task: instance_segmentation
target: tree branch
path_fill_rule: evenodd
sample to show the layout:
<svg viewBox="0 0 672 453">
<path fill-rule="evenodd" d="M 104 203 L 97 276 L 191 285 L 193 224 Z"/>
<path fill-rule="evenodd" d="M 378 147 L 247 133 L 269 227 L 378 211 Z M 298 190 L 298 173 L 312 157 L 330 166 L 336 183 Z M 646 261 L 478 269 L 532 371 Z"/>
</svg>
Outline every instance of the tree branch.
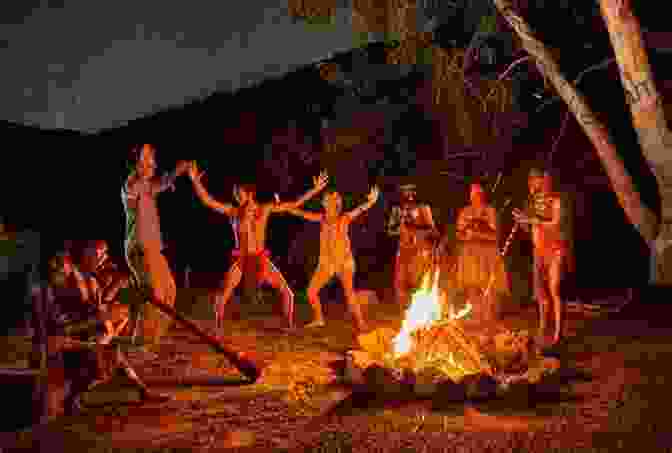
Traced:
<svg viewBox="0 0 672 453">
<path fill-rule="evenodd" d="M 596 64 L 590 66 L 584 70 L 580 72 L 576 79 L 572 83 L 573 87 L 578 89 L 578 85 L 584 75 L 595 70 L 601 69 L 605 68 L 611 64 L 616 62 L 615 58 L 608 58 Z M 536 113 L 539 113 L 545 106 L 561 99 L 561 96 L 556 96 L 548 100 L 543 103 L 537 108 Z"/>
<path fill-rule="evenodd" d="M 521 63 L 529 60 L 533 58 L 529 55 L 520 58 L 516 60 L 508 66 L 506 70 L 498 77 L 498 81 L 500 81 L 504 79 L 512 70 L 514 68 Z"/>
</svg>

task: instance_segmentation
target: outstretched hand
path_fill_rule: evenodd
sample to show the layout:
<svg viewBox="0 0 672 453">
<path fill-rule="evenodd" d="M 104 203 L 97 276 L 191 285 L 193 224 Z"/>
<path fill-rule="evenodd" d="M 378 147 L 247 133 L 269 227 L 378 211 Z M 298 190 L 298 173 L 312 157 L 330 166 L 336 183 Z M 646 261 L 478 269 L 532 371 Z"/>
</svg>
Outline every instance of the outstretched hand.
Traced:
<svg viewBox="0 0 672 453">
<path fill-rule="evenodd" d="M 368 200 L 371 204 L 375 204 L 378 199 L 379 195 L 379 189 L 377 186 L 373 186 L 373 187 L 368 195 Z"/>
<path fill-rule="evenodd" d="M 314 177 L 313 180 L 315 189 L 320 190 L 324 189 L 327 185 L 329 180 L 328 175 L 326 171 L 322 171 L 318 177 Z"/>
<path fill-rule="evenodd" d="M 183 174 L 189 170 L 192 163 L 193 162 L 181 160 L 177 163 L 176 168 L 176 172 L 179 176 Z"/>
<path fill-rule="evenodd" d="M 199 182 L 202 177 L 205 173 L 204 171 L 199 171 L 196 161 L 192 161 L 189 167 L 188 168 L 188 174 L 190 178 L 193 182 Z"/>
</svg>

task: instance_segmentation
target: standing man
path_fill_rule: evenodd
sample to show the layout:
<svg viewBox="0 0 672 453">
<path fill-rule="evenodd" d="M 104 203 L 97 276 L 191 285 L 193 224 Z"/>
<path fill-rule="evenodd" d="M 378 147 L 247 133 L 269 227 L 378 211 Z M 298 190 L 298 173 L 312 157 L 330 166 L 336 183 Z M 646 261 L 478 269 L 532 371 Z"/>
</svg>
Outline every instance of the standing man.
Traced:
<svg viewBox="0 0 672 453">
<path fill-rule="evenodd" d="M 546 339 L 546 324 L 549 314 L 553 314 L 553 335 L 550 344 L 555 345 L 561 340 L 563 327 L 563 311 L 561 286 L 566 275 L 574 267 L 571 247 L 569 226 L 564 221 L 567 217 L 567 208 L 560 194 L 553 191 L 554 181 L 550 171 L 534 168 L 529 172 L 528 185 L 530 196 L 530 205 L 527 213 L 517 209 L 513 209 L 513 216 L 527 232 L 531 229 L 533 248 L 533 277 L 535 297 L 539 306 L 539 334 L 542 339 Z"/>
<path fill-rule="evenodd" d="M 420 285 L 424 274 L 430 270 L 433 257 L 432 251 L 434 242 L 438 237 L 438 232 L 434 223 L 431 208 L 427 205 L 416 202 L 416 189 L 414 184 L 400 185 L 401 204 L 393 208 L 388 225 L 388 235 L 399 237 L 398 253 L 396 257 L 394 281 L 397 299 L 400 306 L 404 307 L 410 302 L 409 293 Z"/>
<path fill-rule="evenodd" d="M 126 233 L 125 246 L 126 260 L 131 271 L 130 286 L 132 290 L 131 310 L 144 309 L 143 336 L 157 343 L 169 325 L 170 320 L 153 305 L 143 303 L 149 298 L 172 307 L 175 305 L 176 287 L 167 261 L 162 252 L 164 247 L 161 237 L 160 225 L 156 199 L 159 194 L 174 186 L 175 179 L 188 170 L 189 162 L 181 161 L 172 173 L 156 178 L 155 148 L 149 144 L 144 144 L 141 149 L 134 169 L 128 177 L 121 194 L 126 214 Z M 131 325 L 131 331 L 136 335 L 138 326 Z M 132 321 L 137 317 L 131 315 Z"/>
<path fill-rule="evenodd" d="M 267 282 L 281 293 L 283 308 L 289 327 L 293 328 L 293 293 L 283 276 L 270 259 L 270 255 L 265 243 L 268 220 L 271 214 L 285 212 L 299 207 L 326 187 L 328 180 L 326 172 L 314 179 L 314 187 L 296 201 L 281 203 L 277 201 L 273 203 L 259 203 L 256 198 L 256 188 L 249 184 L 234 187 L 234 197 L 239 203 L 238 207 L 217 201 L 208 194 L 201 181 L 202 174 L 194 161 L 189 168 L 189 174 L 198 197 L 204 205 L 235 220 L 234 231 L 238 248 L 234 252 L 234 262 L 225 276 L 223 288 L 216 307 L 218 325 L 222 319 L 224 307 L 241 281 L 244 272 L 252 271 L 256 275 L 249 275 L 258 283 Z"/>
<path fill-rule="evenodd" d="M 355 266 L 349 235 L 350 225 L 362 214 L 370 209 L 376 202 L 379 195 L 378 187 L 373 187 L 367 197 L 367 201 L 350 211 L 343 213 L 342 208 L 343 203 L 342 196 L 337 192 L 326 194 L 323 198 L 322 204 L 324 209 L 321 213 L 304 211 L 299 209 L 293 209 L 288 212 L 307 220 L 320 223 L 320 254 L 317 268 L 311 278 L 307 292 L 309 302 L 313 311 L 313 321 L 304 326 L 308 328 L 322 327 L 326 325 L 318 292 L 334 277 L 339 279 L 344 290 L 346 300 L 356 326 L 359 331 L 363 332 L 367 330 L 367 325 L 361 312 L 361 308 L 355 296 L 354 284 Z"/>
</svg>

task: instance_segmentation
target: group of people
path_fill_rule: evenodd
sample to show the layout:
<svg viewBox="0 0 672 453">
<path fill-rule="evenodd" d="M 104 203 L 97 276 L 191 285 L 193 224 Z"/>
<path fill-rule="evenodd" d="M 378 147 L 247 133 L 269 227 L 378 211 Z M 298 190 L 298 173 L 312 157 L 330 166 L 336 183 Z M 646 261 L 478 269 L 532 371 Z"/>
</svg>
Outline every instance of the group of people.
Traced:
<svg viewBox="0 0 672 453">
<path fill-rule="evenodd" d="M 160 312 L 143 303 L 149 296 L 172 307 L 175 300 L 175 284 L 166 260 L 163 255 L 156 196 L 172 186 L 177 177 L 186 173 L 191 180 L 195 193 L 204 205 L 233 219 L 237 248 L 233 251 L 234 261 L 227 273 L 216 301 L 217 320 L 222 321 L 224 308 L 244 274 L 258 283 L 268 283 L 280 292 L 284 312 L 290 329 L 294 324 L 294 295 L 282 274 L 271 260 L 265 242 L 268 219 L 271 214 L 285 213 L 320 223 L 320 254 L 317 267 L 310 281 L 307 294 L 314 315 L 307 328 L 325 326 L 325 321 L 319 297 L 320 289 L 336 276 L 342 284 L 348 308 L 358 329 L 364 331 L 367 325 L 356 299 L 353 286 L 355 263 L 349 237 L 349 225 L 377 202 L 379 190 L 373 187 L 365 203 L 348 212 L 343 212 L 343 200 L 337 191 L 322 196 L 322 212 L 311 212 L 300 209 L 303 204 L 324 190 L 329 180 L 325 172 L 314 178 L 313 188 L 295 201 L 281 201 L 277 195 L 270 203 L 257 202 L 255 186 L 247 184 L 236 186 L 234 190 L 235 205 L 215 200 L 203 186 L 202 173 L 194 162 L 180 161 L 173 172 L 160 178 L 155 177 L 155 148 L 145 144 L 138 152 L 136 168 L 128 178 L 122 192 L 127 218 L 126 256 L 131 272 L 131 285 L 138 300 L 130 306 L 145 307 L 145 327 L 155 318 L 158 331 L 143 333 L 152 337 L 161 337 Z M 469 204 L 458 212 L 456 226 L 456 246 L 452 248 L 450 266 L 444 270 L 451 287 L 460 291 L 473 306 L 475 318 L 491 323 L 499 317 L 499 300 L 511 292 L 502 250 L 498 247 L 500 236 L 498 215 L 480 182 L 470 184 Z M 571 249 L 563 219 L 566 208 L 562 198 L 553 188 L 553 177 L 547 169 L 532 169 L 528 179 L 529 199 L 525 210 L 513 209 L 516 227 L 531 233 L 534 253 L 533 279 L 535 297 L 539 306 L 540 336 L 546 338 L 548 319 L 553 319 L 549 342 L 555 344 L 561 340 L 563 315 L 561 287 L 563 278 L 573 263 Z M 394 284 L 397 299 L 402 306 L 409 303 L 411 293 L 437 262 L 438 246 L 442 240 L 428 205 L 417 202 L 414 185 L 401 186 L 401 203 L 391 214 L 388 232 L 399 237 L 395 267 Z"/>
<path fill-rule="evenodd" d="M 539 340 L 553 346 L 561 340 L 563 332 L 563 281 L 574 265 L 567 214 L 569 209 L 560 193 L 554 191 L 553 176 L 548 169 L 532 168 L 528 178 L 529 199 L 525 209 L 514 209 L 512 213 L 516 223 L 503 248 L 498 247 L 501 237 L 497 211 L 489 202 L 486 190 L 480 182 L 470 184 L 468 205 L 460 210 L 457 216 L 454 247 L 446 247 L 446 236 L 439 233 L 428 205 L 417 202 L 415 187 L 411 185 L 401 186 L 401 204 L 393 209 L 388 226 L 388 234 L 397 236 L 399 242 L 395 270 L 395 290 L 399 305 L 406 306 L 410 301 L 410 293 L 419 287 L 425 275 L 437 266 L 441 272 L 441 290 L 445 312 L 450 313 L 457 298 L 448 296 L 458 295 L 472 305 L 472 317 L 485 328 L 492 326 L 501 316 L 501 299 L 511 294 L 511 287 L 503 257 L 509 244 L 518 229 L 531 234 L 534 264 L 532 271 L 534 294 L 539 310 Z M 552 330 L 549 335 L 549 318 Z"/>
<path fill-rule="evenodd" d="M 266 231 L 270 214 L 287 213 L 321 224 L 319 264 L 308 287 L 308 297 L 313 313 L 313 320 L 306 327 L 320 327 L 326 325 L 318 292 L 334 277 L 339 278 L 344 288 L 347 303 L 357 328 L 365 331 L 367 326 L 356 300 L 353 286 L 355 263 L 349 238 L 349 225 L 377 202 L 379 194 L 377 187 L 372 188 L 365 202 L 351 211 L 343 212 L 343 199 L 337 191 L 325 195 L 322 200 L 323 212 L 311 212 L 300 209 L 304 203 L 315 196 L 327 186 L 329 176 L 324 172 L 314 179 L 314 187 L 295 201 L 281 201 L 277 195 L 272 202 L 262 203 L 257 200 L 255 187 L 250 184 L 240 184 L 233 189 L 236 205 L 216 200 L 208 193 L 202 182 L 203 173 L 194 162 L 179 162 L 172 173 L 156 178 L 155 148 L 146 144 L 138 151 L 137 162 L 122 191 L 122 197 L 127 214 L 126 257 L 132 274 L 131 285 L 133 297 L 131 307 L 144 307 L 143 335 L 159 339 L 167 323 L 160 321 L 161 313 L 150 305 L 143 303 L 149 297 L 172 307 L 175 301 L 175 284 L 163 252 L 156 200 L 157 195 L 172 187 L 177 177 L 187 174 L 200 201 L 211 209 L 232 218 L 238 245 L 233 252 L 234 261 L 224 277 L 224 282 L 216 300 L 216 317 L 219 325 L 222 319 L 224 308 L 244 275 L 260 283 L 267 283 L 280 292 L 284 312 L 289 329 L 294 327 L 294 295 L 286 280 L 271 260 L 266 245 Z M 147 332 L 147 325 L 152 330 L 152 319 L 156 320 L 154 332 Z"/>
<path fill-rule="evenodd" d="M 342 196 L 336 191 L 322 195 L 322 210 L 318 212 L 303 210 L 301 206 L 326 188 L 329 176 L 324 172 L 313 179 L 313 187 L 297 200 L 281 201 L 277 194 L 270 203 L 258 202 L 254 185 L 242 184 L 234 187 L 235 204 L 215 200 L 202 183 L 203 173 L 195 162 L 181 161 L 172 172 L 160 177 L 156 176 L 156 151 L 152 145 L 143 145 L 137 152 L 133 169 L 123 185 L 121 194 L 126 216 L 126 235 L 124 243 L 127 273 L 111 262 L 105 241 L 97 241 L 75 260 L 71 253 L 61 254 L 51 262 L 50 286 L 56 287 L 60 321 L 96 318 L 100 329 L 95 340 L 102 345 L 123 333 L 133 336 L 141 335 L 145 342 L 158 342 L 173 320 L 156 305 L 175 307 L 176 285 L 163 250 L 157 200 L 159 194 L 171 188 L 179 176 L 187 175 L 199 200 L 207 207 L 231 218 L 236 240 L 234 258 L 215 299 L 216 318 L 220 327 L 226 305 L 244 275 L 258 283 L 267 283 L 279 291 L 288 327 L 294 328 L 294 294 L 280 271 L 273 263 L 266 245 L 267 224 L 271 214 L 285 213 L 320 223 L 319 260 L 306 292 L 314 316 L 305 328 L 320 328 L 326 324 L 318 292 L 334 277 L 340 280 L 355 325 L 360 332 L 369 329 L 355 295 L 353 282 L 356 268 L 349 236 L 349 226 L 378 201 L 378 187 L 372 188 L 365 202 L 344 213 Z M 469 204 L 458 212 L 456 226 L 455 245 L 445 250 L 446 234 L 439 234 L 430 206 L 417 202 L 415 186 L 401 186 L 401 203 L 392 210 L 387 233 L 398 237 L 398 250 L 395 261 L 394 286 L 398 303 L 406 307 L 425 276 L 438 266 L 447 285 L 441 287 L 444 296 L 457 289 L 474 308 L 474 317 L 488 324 L 499 317 L 499 299 L 511 292 L 502 251 L 498 246 L 500 235 L 497 211 L 489 202 L 483 184 L 475 182 L 470 185 Z M 536 169 L 528 174 L 529 202 L 524 210 L 513 209 L 515 228 L 530 232 L 534 251 L 533 277 L 535 296 L 539 306 L 540 335 L 545 339 L 549 315 L 553 318 L 549 343 L 554 344 L 561 340 L 563 315 L 561 284 L 565 274 L 574 265 L 563 219 L 565 207 L 561 196 L 553 190 L 553 180 L 550 172 Z M 91 359 L 96 365 L 88 378 L 70 391 L 74 399 L 106 372 L 99 365 L 104 362 L 99 356 Z M 129 372 L 129 377 L 137 382 L 146 398 L 153 397 L 138 377 Z"/>
</svg>

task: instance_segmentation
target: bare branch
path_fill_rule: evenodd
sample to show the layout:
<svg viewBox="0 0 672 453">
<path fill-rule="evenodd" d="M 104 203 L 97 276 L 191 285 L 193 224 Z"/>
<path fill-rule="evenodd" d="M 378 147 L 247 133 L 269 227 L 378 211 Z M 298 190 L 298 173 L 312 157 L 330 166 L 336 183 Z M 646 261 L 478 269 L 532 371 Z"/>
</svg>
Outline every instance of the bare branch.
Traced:
<svg viewBox="0 0 672 453">
<path fill-rule="evenodd" d="M 576 89 L 584 75 L 595 70 L 601 69 L 605 68 L 611 64 L 616 62 L 615 58 L 608 58 L 594 65 L 589 66 L 589 67 L 582 71 L 572 83 Z M 556 96 L 546 101 L 537 108 L 536 113 L 540 112 L 543 108 L 549 104 L 562 99 L 558 96 Z"/>
<path fill-rule="evenodd" d="M 498 81 L 500 81 L 504 79 L 512 70 L 514 68 L 521 63 L 531 59 L 532 58 L 529 54 L 516 60 L 508 66 L 506 70 L 498 77 Z"/>
<path fill-rule="evenodd" d="M 552 162 L 552 159 L 555 152 L 560 141 L 560 140 L 564 134 L 566 127 L 568 124 L 571 113 L 572 112 L 568 110 L 566 113 L 565 118 L 562 125 L 558 136 L 554 142 L 553 144 L 548 158 L 549 162 Z"/>
</svg>

